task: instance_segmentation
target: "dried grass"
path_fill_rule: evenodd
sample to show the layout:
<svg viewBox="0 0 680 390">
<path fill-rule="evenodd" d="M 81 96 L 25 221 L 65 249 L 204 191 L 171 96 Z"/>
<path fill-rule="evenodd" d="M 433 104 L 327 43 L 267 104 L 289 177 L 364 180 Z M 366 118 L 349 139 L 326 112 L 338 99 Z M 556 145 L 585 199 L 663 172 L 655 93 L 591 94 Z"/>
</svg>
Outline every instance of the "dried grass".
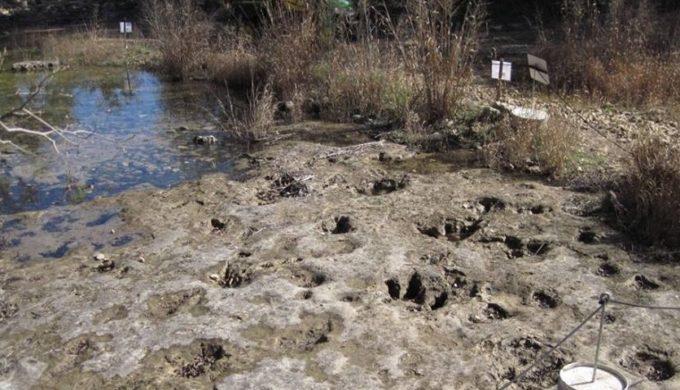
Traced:
<svg viewBox="0 0 680 390">
<path fill-rule="evenodd" d="M 680 144 L 670 141 L 655 133 L 645 133 L 637 141 L 633 148 L 629 159 L 624 162 L 624 175 L 616 184 L 609 198 L 616 212 L 620 226 L 639 242 L 660 245 L 672 248 L 680 248 Z"/>
<path fill-rule="evenodd" d="M 400 29 L 387 20 L 395 35 L 399 37 L 399 44 L 404 63 L 412 73 L 418 74 L 422 82 L 422 87 L 419 93 L 419 112 L 422 118 L 431 123 L 444 119 L 453 117 L 462 100 L 465 89 L 472 80 L 472 65 L 478 45 L 484 21 L 486 9 L 482 1 L 446 0 L 415 0 L 408 3 L 403 25 Z"/>
<path fill-rule="evenodd" d="M 228 90 L 224 99 L 219 102 L 219 117 L 215 118 L 224 131 L 231 135 L 234 140 L 247 143 L 265 141 L 271 138 L 274 125 L 275 104 L 274 97 L 271 86 L 268 84 L 260 89 L 253 87 L 248 97 L 247 106 L 241 106 L 234 102 Z"/>
<path fill-rule="evenodd" d="M 234 89 L 249 89 L 253 84 L 260 85 L 266 78 L 266 73 L 259 61 L 257 54 L 243 49 L 236 49 L 211 53 L 206 57 L 206 70 L 211 80 Z"/>
<path fill-rule="evenodd" d="M 268 11 L 269 19 L 264 21 L 265 25 L 264 30 L 258 44 L 259 59 L 264 66 L 277 95 L 283 100 L 291 100 L 295 93 L 306 89 L 312 80 L 312 69 L 319 61 L 323 53 L 320 40 L 320 30 L 317 18 L 314 17 L 313 8 L 302 13 L 292 12 L 284 6 L 271 6 Z"/>
<path fill-rule="evenodd" d="M 43 39 L 40 44 L 42 57 L 57 59 L 67 64 L 86 65 L 121 66 L 127 63 L 134 66 L 152 66 L 157 60 L 157 52 L 152 41 L 142 39 L 130 39 L 126 41 L 119 37 L 109 37 L 106 32 L 93 25 L 84 31 L 61 35 L 50 35 Z"/>
<path fill-rule="evenodd" d="M 326 115 L 329 119 L 340 120 L 348 120 L 354 114 L 404 123 L 409 112 L 417 89 L 415 77 L 410 76 L 399 62 L 394 52 L 387 49 L 381 49 L 376 46 L 369 49 L 364 45 L 352 44 L 342 45 L 331 54 L 328 62 L 316 68 L 315 73 L 319 79 L 323 96 L 327 102 Z"/>
<path fill-rule="evenodd" d="M 593 98 L 624 104 L 640 106 L 662 103 L 670 99 L 680 99 L 680 71 L 673 63 L 678 60 L 672 53 L 676 42 L 672 35 L 674 19 L 666 20 L 658 15 L 651 1 L 612 0 L 603 5 L 594 0 L 562 0 L 563 19 L 561 29 L 561 42 L 546 49 L 545 54 L 550 61 L 557 87 L 567 91 L 585 91 Z"/>
<path fill-rule="evenodd" d="M 144 4 L 144 16 L 153 36 L 157 39 L 161 57 L 161 66 L 165 73 L 171 77 L 180 80 L 185 79 L 202 69 L 211 50 L 211 38 L 214 34 L 215 27 L 208 17 L 193 0 L 147 0 Z"/>
<path fill-rule="evenodd" d="M 486 146 L 485 152 L 490 165 L 497 168 L 529 170 L 533 167 L 542 173 L 558 177 L 565 173 L 568 163 L 573 155 L 578 144 L 578 134 L 575 128 L 560 118 L 552 118 L 546 123 L 513 119 L 505 116 L 499 123 L 491 135 L 491 140 Z"/>
</svg>

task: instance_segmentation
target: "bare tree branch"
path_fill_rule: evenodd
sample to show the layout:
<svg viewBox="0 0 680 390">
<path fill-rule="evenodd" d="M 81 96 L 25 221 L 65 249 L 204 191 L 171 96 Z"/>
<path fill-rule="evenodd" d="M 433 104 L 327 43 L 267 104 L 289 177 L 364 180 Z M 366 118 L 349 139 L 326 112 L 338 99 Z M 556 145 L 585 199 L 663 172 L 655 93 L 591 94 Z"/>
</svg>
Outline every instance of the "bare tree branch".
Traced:
<svg viewBox="0 0 680 390">
<path fill-rule="evenodd" d="M 83 130 L 69 130 L 57 127 L 51 124 L 25 107 L 44 89 L 47 82 L 56 74 L 57 69 L 40 80 L 37 84 L 35 88 L 21 104 L 0 116 L 0 129 L 7 133 L 24 134 L 39 137 L 45 139 L 51 143 L 54 150 L 58 153 L 60 152 L 56 139 L 52 137 L 53 135 L 64 140 L 70 145 L 77 146 L 77 144 L 67 136 L 76 136 L 85 134 L 92 135 L 95 133 Z M 11 117 L 20 115 L 21 114 L 26 115 L 39 123 L 48 130 L 42 131 L 8 125 L 5 120 Z M 0 139 L 0 145 L 9 145 L 27 154 L 35 154 L 9 140 Z"/>
<path fill-rule="evenodd" d="M 31 135 L 41 137 L 49 141 L 57 153 L 60 153 L 60 151 L 55 140 L 49 136 L 57 131 L 51 130 L 44 132 L 33 130 L 17 127 L 11 127 L 7 126 L 4 122 L 0 121 L 0 128 L 9 133 L 18 133 Z"/>
<path fill-rule="evenodd" d="M 26 149 L 8 140 L 4 140 L 0 139 L 0 145 L 8 145 L 19 150 L 20 151 L 26 154 L 34 155 L 35 154 Z"/>
<path fill-rule="evenodd" d="M 48 80 L 51 79 L 58 70 L 56 70 L 51 73 L 40 80 L 37 84 L 35 88 L 19 106 L 12 109 L 8 112 L 0 115 L 0 133 L 4 132 L 11 134 L 23 134 L 45 139 L 50 142 L 54 150 L 59 154 L 60 150 L 57 141 L 60 139 L 73 146 L 78 146 L 78 143 L 74 141 L 71 137 L 76 137 L 87 138 L 91 136 L 96 136 L 108 141 L 116 143 L 120 141 L 95 133 L 97 132 L 80 129 L 75 129 L 61 128 L 53 125 L 27 108 L 28 104 L 43 90 Z M 46 130 L 42 131 L 9 125 L 5 120 L 17 116 L 21 116 L 30 118 L 40 124 Z M 0 145 L 8 145 L 24 153 L 33 155 L 35 154 L 11 141 L 0 138 Z M 134 134 L 128 139 L 122 141 L 124 142 L 134 138 Z"/>
<path fill-rule="evenodd" d="M 5 120 L 19 112 L 25 109 L 28 105 L 44 88 L 45 84 L 60 70 L 55 70 L 40 80 L 33 91 L 29 95 L 18 107 L 13 108 L 9 111 L 5 113 L 0 115 L 0 121 Z"/>
</svg>

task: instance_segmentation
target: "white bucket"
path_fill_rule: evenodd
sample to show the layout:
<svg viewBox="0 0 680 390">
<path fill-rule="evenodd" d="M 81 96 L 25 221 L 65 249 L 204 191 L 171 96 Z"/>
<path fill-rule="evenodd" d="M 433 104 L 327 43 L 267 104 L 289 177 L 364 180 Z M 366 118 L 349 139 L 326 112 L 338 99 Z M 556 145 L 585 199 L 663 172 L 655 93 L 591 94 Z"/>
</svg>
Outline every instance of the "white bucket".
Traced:
<svg viewBox="0 0 680 390">
<path fill-rule="evenodd" d="M 598 365 L 597 374 L 594 382 L 592 381 L 593 367 L 593 363 L 584 363 L 576 362 L 568 365 L 562 368 L 559 375 L 558 390 L 628 390 L 628 382 L 622 374 L 615 370 L 609 367 Z"/>
</svg>

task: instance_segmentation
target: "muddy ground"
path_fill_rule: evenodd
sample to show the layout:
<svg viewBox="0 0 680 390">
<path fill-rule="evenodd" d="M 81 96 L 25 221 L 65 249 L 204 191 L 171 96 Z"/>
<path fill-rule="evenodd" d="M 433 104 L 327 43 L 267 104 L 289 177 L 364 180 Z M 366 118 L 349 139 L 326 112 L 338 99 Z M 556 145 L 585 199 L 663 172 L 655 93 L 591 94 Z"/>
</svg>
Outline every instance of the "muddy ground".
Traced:
<svg viewBox="0 0 680 390">
<path fill-rule="evenodd" d="M 341 148 L 301 142 L 288 142 L 239 160 L 249 170 L 250 180 L 231 181 L 217 174 L 167 190 L 140 190 L 86 204 L 77 210 L 98 210 L 103 214 L 75 231 L 54 230 L 50 237 L 57 244 L 68 235 L 96 239 L 112 230 L 115 235 L 134 237 L 119 246 L 110 246 L 95 259 L 95 249 L 80 246 L 59 260 L 22 264 L 5 251 L 0 262 L 0 388 L 218 388 L 320 389 L 324 388 L 491 389 L 515 375 L 597 308 L 597 297 L 607 290 L 620 300 L 660 305 L 679 305 L 680 270 L 674 263 L 627 249 L 629 240 L 603 222 L 600 194 L 572 191 L 533 179 L 511 178 L 487 169 L 474 168 L 421 174 L 412 172 L 416 157 L 402 146 L 386 143 Z M 677 314 L 612 306 L 607 312 L 602 355 L 608 365 L 623 370 L 631 381 L 645 379 L 638 389 L 680 389 L 680 320 Z M 524 389 L 552 388 L 561 365 L 593 358 L 597 321 L 591 322 L 521 383 Z M 49 221 L 49 212 L 14 215 L 3 223 L 24 224 L 29 239 L 32 227 Z"/>
</svg>

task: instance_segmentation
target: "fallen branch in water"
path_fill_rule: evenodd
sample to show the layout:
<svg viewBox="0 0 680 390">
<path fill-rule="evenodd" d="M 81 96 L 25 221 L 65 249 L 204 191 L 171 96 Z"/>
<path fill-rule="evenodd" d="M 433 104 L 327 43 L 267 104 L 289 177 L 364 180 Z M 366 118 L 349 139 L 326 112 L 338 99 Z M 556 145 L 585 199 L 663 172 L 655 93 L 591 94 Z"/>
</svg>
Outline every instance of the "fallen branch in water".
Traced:
<svg viewBox="0 0 680 390">
<path fill-rule="evenodd" d="M 71 145 L 77 146 L 76 142 L 69 138 L 73 136 L 89 136 L 96 135 L 96 133 L 84 130 L 71 130 L 54 126 L 41 117 L 26 108 L 30 103 L 44 88 L 47 82 L 58 71 L 54 71 L 40 80 L 34 89 L 21 104 L 5 113 L 0 115 L 0 133 L 17 134 L 22 134 L 42 138 L 50 142 L 54 150 L 59 154 L 60 152 L 57 142 L 59 138 Z M 43 131 L 14 126 L 6 123 L 6 120 L 12 117 L 21 117 L 31 118 L 47 130 Z M 26 154 L 34 154 L 25 148 L 10 140 L 0 138 L 0 145 L 8 145 Z"/>
<path fill-rule="evenodd" d="M 0 121 L 6 120 L 10 117 L 15 116 L 20 112 L 26 108 L 30 103 L 44 88 L 45 84 L 59 71 L 54 71 L 47 75 L 38 82 L 33 91 L 31 91 L 26 99 L 18 106 L 12 109 L 7 112 L 0 115 Z"/>
<path fill-rule="evenodd" d="M 70 130 L 57 127 L 49 123 L 26 108 L 22 108 L 19 112 L 25 114 L 39 123 L 47 129 L 46 131 L 33 130 L 21 127 L 17 127 L 9 126 L 0 119 L 0 129 L 7 133 L 24 134 L 43 138 L 50 142 L 54 150 L 59 154 L 60 152 L 57 141 L 53 136 L 55 136 L 62 139 L 71 145 L 77 146 L 77 143 L 69 138 L 69 136 L 90 135 L 95 135 L 95 133 L 84 130 Z M 31 152 L 9 140 L 0 139 L 0 143 L 9 145 L 25 153 L 32 154 Z"/>
</svg>

